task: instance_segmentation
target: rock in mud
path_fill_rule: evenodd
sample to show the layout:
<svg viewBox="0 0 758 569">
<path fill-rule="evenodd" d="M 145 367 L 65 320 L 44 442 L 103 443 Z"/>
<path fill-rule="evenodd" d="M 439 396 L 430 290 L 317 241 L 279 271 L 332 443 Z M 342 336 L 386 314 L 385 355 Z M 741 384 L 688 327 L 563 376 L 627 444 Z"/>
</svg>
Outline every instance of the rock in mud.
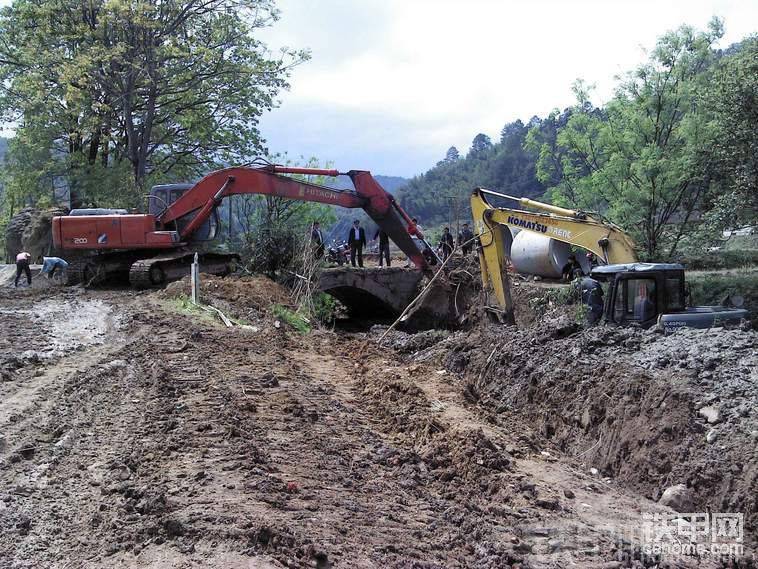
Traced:
<svg viewBox="0 0 758 569">
<path fill-rule="evenodd" d="M 716 429 L 712 429 L 707 433 L 706 438 L 706 442 L 710 444 L 711 443 L 715 442 L 715 441 L 718 437 L 718 432 Z"/>
<path fill-rule="evenodd" d="M 699 410 L 699 415 L 705 418 L 709 424 L 715 424 L 721 421 L 721 416 L 719 408 L 710 404 L 709 406 L 704 407 Z"/>
<path fill-rule="evenodd" d="M 272 372 L 268 371 L 261 376 L 259 380 L 260 386 L 266 388 L 279 387 L 279 381 L 276 375 Z"/>
<path fill-rule="evenodd" d="M 681 512 L 687 512 L 691 511 L 693 504 L 693 498 L 692 491 L 683 484 L 678 484 L 665 489 L 659 501 L 660 504 L 670 507 L 676 511 Z"/>
</svg>

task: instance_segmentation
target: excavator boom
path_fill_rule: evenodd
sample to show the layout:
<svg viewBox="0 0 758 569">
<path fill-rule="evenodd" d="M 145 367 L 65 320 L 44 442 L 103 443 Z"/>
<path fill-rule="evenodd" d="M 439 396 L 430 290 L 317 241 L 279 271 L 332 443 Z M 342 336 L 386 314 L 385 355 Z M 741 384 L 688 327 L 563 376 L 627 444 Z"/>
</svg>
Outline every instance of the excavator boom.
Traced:
<svg viewBox="0 0 758 569">
<path fill-rule="evenodd" d="M 620 228 L 591 214 L 550 205 L 525 198 L 515 198 L 478 187 L 471 195 L 471 207 L 476 231 L 481 235 L 480 264 L 484 286 L 491 288 L 500 307 L 507 315 L 512 312 L 506 264 L 510 251 L 508 245 L 510 236 L 504 233 L 508 227 L 517 228 L 583 248 L 594 253 L 607 264 L 636 262 L 635 245 L 631 238 Z M 512 199 L 523 205 L 542 210 L 547 213 L 531 212 L 519 209 L 497 208 L 491 205 L 486 198 L 487 194 Z"/>
<path fill-rule="evenodd" d="M 237 167 L 224 169 L 208 174 L 160 212 L 155 214 L 60 216 L 53 219 L 53 238 L 56 248 L 67 250 L 88 250 L 94 252 L 152 250 L 168 250 L 186 246 L 192 240 L 196 231 L 207 222 L 223 199 L 231 195 L 256 194 L 321 203 L 355 209 L 360 207 L 420 269 L 428 269 L 427 262 L 407 231 L 408 217 L 391 194 L 385 191 L 368 171 L 354 171 L 346 172 L 353 182 L 356 191 L 331 188 L 288 177 L 284 174 L 298 174 L 336 176 L 341 174 L 337 170 L 302 168 L 268 165 L 260 167 Z"/>
<path fill-rule="evenodd" d="M 578 246 L 594 253 L 607 264 L 636 262 L 635 244 L 629 235 L 616 225 L 589 214 L 546 204 L 525 198 L 510 198 L 553 213 L 539 213 L 507 208 L 496 208 L 487 201 L 485 194 L 491 194 L 508 197 L 479 187 L 472 193 L 471 204 L 475 222 L 484 216 L 493 223 L 530 231 L 572 245 Z"/>
</svg>

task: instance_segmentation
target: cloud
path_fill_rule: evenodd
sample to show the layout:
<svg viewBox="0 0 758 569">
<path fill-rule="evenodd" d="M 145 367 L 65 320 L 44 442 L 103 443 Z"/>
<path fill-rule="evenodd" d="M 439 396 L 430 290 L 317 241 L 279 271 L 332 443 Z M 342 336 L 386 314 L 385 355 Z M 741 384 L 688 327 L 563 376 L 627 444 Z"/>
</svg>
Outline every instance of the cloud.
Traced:
<svg viewBox="0 0 758 569">
<path fill-rule="evenodd" d="M 465 152 L 476 132 L 484 132 L 496 139 L 505 122 L 547 114 L 552 108 L 569 106 L 573 101 L 570 84 L 579 76 L 596 85 L 600 104 L 612 95 L 615 77 L 640 63 L 661 33 L 687 23 L 703 29 L 714 14 L 726 18 L 727 30 L 724 46 L 749 34 L 758 19 L 758 3 L 730 1 L 566 0 L 499 1 L 393 0 L 350 2 L 338 0 L 303 1 L 281 0 L 282 19 L 262 37 L 271 46 L 311 47 L 313 60 L 293 70 L 291 91 L 282 95 L 282 106 L 263 118 L 262 129 L 273 150 L 290 150 L 290 154 L 311 153 L 341 165 L 345 156 L 358 162 L 347 167 L 362 167 L 365 162 L 383 173 L 410 175 L 431 167 L 453 143 Z"/>
</svg>

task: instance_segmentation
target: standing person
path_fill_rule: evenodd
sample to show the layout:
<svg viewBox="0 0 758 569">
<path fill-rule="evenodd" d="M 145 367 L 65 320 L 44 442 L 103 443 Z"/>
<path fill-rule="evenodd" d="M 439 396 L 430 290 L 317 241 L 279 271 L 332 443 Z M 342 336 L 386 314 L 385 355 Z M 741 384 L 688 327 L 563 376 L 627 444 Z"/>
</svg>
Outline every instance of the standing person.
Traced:
<svg viewBox="0 0 758 569">
<path fill-rule="evenodd" d="M 473 237 L 474 237 L 473 233 L 469 227 L 469 223 L 464 223 L 461 230 L 458 235 L 458 245 L 462 248 L 463 256 L 468 256 L 472 250 L 474 245 Z"/>
<path fill-rule="evenodd" d="M 64 260 L 58 257 L 44 257 L 40 256 L 38 261 L 41 261 L 42 267 L 40 274 L 46 274 L 48 279 L 53 279 L 56 270 L 58 270 L 61 275 L 69 264 Z"/>
<path fill-rule="evenodd" d="M 439 247 L 442 253 L 442 260 L 445 261 L 452 253 L 454 247 L 454 243 L 453 236 L 451 235 L 449 227 L 444 227 L 442 235 L 440 241 Z"/>
<path fill-rule="evenodd" d="M 589 277 L 583 277 L 575 281 L 580 297 L 581 303 L 588 307 L 587 319 L 589 324 L 594 324 L 602 318 L 604 303 L 604 294 L 601 284 L 596 280 Z"/>
<path fill-rule="evenodd" d="M 356 256 L 357 254 L 358 266 L 363 268 L 363 259 L 362 252 L 366 242 L 365 230 L 360 225 L 360 220 L 354 220 L 353 225 L 348 236 L 348 244 L 350 248 L 351 256 L 351 263 L 353 267 L 356 267 Z"/>
<path fill-rule="evenodd" d="M 32 278 L 29 263 L 31 256 L 28 252 L 19 252 L 16 257 L 16 273 L 14 286 L 18 288 L 18 281 L 23 271 L 26 277 L 28 286 L 31 286 Z"/>
<path fill-rule="evenodd" d="M 320 224 L 318 221 L 314 221 L 312 226 L 311 237 L 312 247 L 313 245 L 314 256 L 318 259 L 322 259 L 324 255 L 325 249 L 323 234 L 320 228 Z"/>
<path fill-rule="evenodd" d="M 386 260 L 387 267 L 391 267 L 390 253 L 389 242 L 389 238 L 386 232 L 380 229 L 378 229 L 374 237 L 374 241 L 378 239 L 379 243 L 379 266 L 382 267 L 383 265 L 383 261 Z"/>
</svg>

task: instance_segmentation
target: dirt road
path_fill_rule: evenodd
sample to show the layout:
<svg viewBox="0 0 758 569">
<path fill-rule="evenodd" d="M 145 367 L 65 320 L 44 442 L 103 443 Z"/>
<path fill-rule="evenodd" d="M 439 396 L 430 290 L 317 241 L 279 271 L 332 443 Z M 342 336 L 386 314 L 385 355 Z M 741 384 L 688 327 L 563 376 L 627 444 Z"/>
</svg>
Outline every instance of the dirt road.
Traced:
<svg viewBox="0 0 758 569">
<path fill-rule="evenodd" d="M 665 510 L 566 459 L 531 427 L 512 418 L 505 424 L 467 400 L 463 381 L 454 374 L 426 363 L 403 363 L 398 355 L 358 337 L 321 331 L 302 336 L 251 308 L 248 328 L 230 328 L 183 312 L 153 292 L 0 291 L 0 322 L 5 333 L 0 350 L 0 567 L 318 567 L 368 567 L 425 568 L 456 567 L 617 567 L 634 557 L 618 551 L 619 540 L 639 531 L 641 513 Z M 638 563 L 656 563 L 637 552 Z"/>
</svg>

